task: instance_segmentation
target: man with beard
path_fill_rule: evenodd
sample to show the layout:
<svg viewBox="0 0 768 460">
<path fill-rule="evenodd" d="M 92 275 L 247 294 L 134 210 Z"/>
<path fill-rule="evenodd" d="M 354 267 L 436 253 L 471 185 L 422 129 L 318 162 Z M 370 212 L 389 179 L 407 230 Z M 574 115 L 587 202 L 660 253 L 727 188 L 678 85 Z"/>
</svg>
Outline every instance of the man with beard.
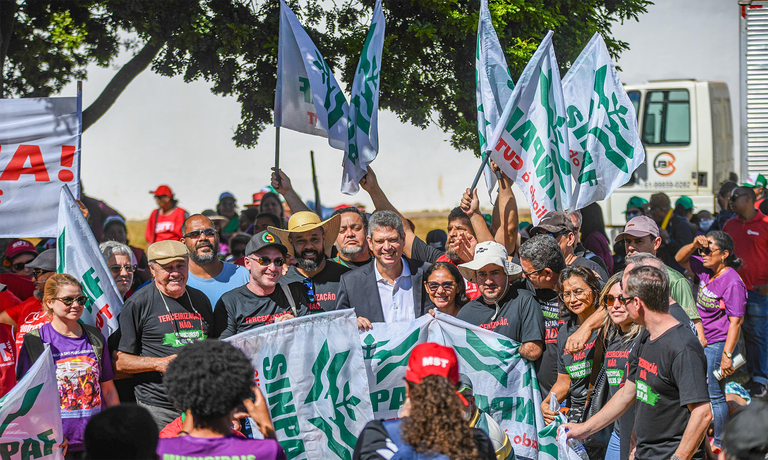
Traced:
<svg viewBox="0 0 768 460">
<path fill-rule="evenodd" d="M 214 307 L 224 293 L 248 283 L 250 277 L 247 269 L 238 265 L 223 262 L 218 259 L 220 236 L 209 218 L 200 214 L 196 214 L 187 218 L 182 227 L 183 237 L 180 241 L 185 244 L 189 251 L 189 276 L 187 285 L 203 292 L 208 298 Z"/>
<path fill-rule="evenodd" d="M 289 221 L 287 230 L 269 227 L 269 232 L 275 235 L 282 241 L 289 242 L 287 246 L 288 253 L 296 258 L 297 264 L 290 267 L 285 275 L 281 278 L 280 284 L 288 284 L 298 282 L 303 283 L 309 302 L 310 313 L 319 313 L 335 310 L 340 279 L 342 275 L 350 270 L 346 267 L 329 260 L 327 256 L 335 241 L 335 237 L 338 233 L 341 216 L 337 215 L 323 222 L 316 214 L 308 211 L 301 211 L 293 214 Z"/>
<path fill-rule="evenodd" d="M 366 237 L 368 226 L 368 219 L 365 213 L 356 207 L 346 207 L 335 211 L 332 216 L 340 215 L 341 217 L 339 232 L 335 244 L 338 251 L 337 257 L 333 258 L 333 261 L 351 269 L 354 269 L 368 264 L 372 259 Z"/>
</svg>

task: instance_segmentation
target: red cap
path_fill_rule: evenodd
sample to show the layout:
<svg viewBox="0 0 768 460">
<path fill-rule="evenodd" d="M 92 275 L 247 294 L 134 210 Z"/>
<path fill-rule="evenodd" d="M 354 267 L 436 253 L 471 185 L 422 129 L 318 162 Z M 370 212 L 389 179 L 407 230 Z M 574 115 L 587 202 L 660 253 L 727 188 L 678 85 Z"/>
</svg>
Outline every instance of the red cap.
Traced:
<svg viewBox="0 0 768 460">
<path fill-rule="evenodd" d="M 36 248 L 31 242 L 21 239 L 17 239 L 9 244 L 6 248 L 6 258 L 11 259 L 20 254 L 25 253 L 32 253 L 36 255 L 39 253 Z"/>
<path fill-rule="evenodd" d="M 170 187 L 166 185 L 160 185 L 156 190 L 148 192 L 156 196 L 166 196 L 173 197 L 173 193 Z"/>
<path fill-rule="evenodd" d="M 459 369 L 458 362 L 455 351 L 451 348 L 435 343 L 428 342 L 417 345 L 411 353 L 406 371 L 405 379 L 413 383 L 420 384 L 423 378 L 432 375 L 438 375 L 447 378 L 452 384 L 457 385 L 459 378 Z"/>
</svg>

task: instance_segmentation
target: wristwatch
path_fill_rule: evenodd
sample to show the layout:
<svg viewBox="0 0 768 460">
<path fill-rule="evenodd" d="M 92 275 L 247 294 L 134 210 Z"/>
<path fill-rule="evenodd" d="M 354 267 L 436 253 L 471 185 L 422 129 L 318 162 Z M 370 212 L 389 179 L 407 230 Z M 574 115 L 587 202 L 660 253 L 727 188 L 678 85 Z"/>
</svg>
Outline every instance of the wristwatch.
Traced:
<svg viewBox="0 0 768 460">
<path fill-rule="evenodd" d="M 728 359 L 732 359 L 732 354 L 731 352 L 723 351 L 723 353 Z"/>
</svg>

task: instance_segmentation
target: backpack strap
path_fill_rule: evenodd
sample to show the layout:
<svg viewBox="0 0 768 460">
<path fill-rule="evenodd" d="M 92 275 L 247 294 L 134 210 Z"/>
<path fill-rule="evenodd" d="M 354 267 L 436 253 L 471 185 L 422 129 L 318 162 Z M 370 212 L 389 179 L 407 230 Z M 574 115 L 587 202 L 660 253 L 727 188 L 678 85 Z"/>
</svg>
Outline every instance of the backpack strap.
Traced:
<svg viewBox="0 0 768 460">
<path fill-rule="evenodd" d="M 104 349 L 104 339 L 99 329 L 93 326 L 83 323 L 79 321 L 81 326 L 85 332 L 88 340 L 92 347 L 98 363 L 100 371 L 102 368 L 102 356 Z"/>
<path fill-rule="evenodd" d="M 295 300 L 289 286 L 285 284 L 279 284 L 287 298 L 290 305 L 291 310 L 294 317 L 298 317 L 297 309 Z"/>
<path fill-rule="evenodd" d="M 38 329 L 34 329 L 24 335 L 23 344 L 20 350 L 20 354 L 26 352 L 29 359 L 30 365 L 36 361 L 41 356 L 45 349 L 44 344 L 40 336 Z M 16 369 L 17 381 L 21 379 L 23 376 L 19 367 L 20 359 L 18 359 Z"/>
</svg>

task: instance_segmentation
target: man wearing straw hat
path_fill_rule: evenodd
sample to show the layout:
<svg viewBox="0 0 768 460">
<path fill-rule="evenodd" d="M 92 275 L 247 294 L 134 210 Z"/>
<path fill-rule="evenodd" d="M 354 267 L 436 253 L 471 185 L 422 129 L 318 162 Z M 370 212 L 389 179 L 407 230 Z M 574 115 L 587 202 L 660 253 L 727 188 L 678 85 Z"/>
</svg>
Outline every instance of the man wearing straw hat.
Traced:
<svg viewBox="0 0 768 460">
<path fill-rule="evenodd" d="M 337 215 L 323 222 L 315 213 L 307 211 L 301 211 L 293 214 L 289 221 L 287 230 L 268 226 L 268 230 L 285 243 L 289 254 L 296 258 L 298 264 L 290 267 L 287 273 L 280 280 L 281 284 L 300 282 L 304 284 L 309 302 L 310 313 L 318 313 L 335 310 L 340 279 L 349 269 L 329 259 L 328 256 L 338 234 L 341 216 Z"/>
</svg>

